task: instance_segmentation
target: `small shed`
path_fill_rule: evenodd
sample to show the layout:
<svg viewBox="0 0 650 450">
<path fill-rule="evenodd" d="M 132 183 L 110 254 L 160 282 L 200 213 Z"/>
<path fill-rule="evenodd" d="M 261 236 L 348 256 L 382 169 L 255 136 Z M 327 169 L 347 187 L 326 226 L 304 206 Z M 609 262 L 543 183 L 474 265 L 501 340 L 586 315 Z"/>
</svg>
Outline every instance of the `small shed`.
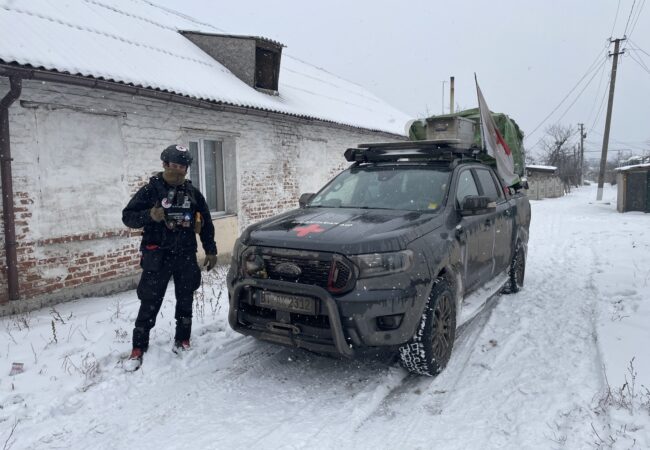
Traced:
<svg viewBox="0 0 650 450">
<path fill-rule="evenodd" d="M 615 169 L 617 173 L 617 211 L 622 212 L 635 211 L 650 212 L 650 162 L 644 164 L 630 165 Z"/>
<path fill-rule="evenodd" d="M 558 175 L 557 167 L 553 166 L 534 165 L 530 165 L 525 167 L 525 172 L 528 180 L 529 188 L 526 192 L 529 198 L 537 200 L 545 198 L 552 198 L 561 197 L 564 193 L 563 185 Z"/>
</svg>

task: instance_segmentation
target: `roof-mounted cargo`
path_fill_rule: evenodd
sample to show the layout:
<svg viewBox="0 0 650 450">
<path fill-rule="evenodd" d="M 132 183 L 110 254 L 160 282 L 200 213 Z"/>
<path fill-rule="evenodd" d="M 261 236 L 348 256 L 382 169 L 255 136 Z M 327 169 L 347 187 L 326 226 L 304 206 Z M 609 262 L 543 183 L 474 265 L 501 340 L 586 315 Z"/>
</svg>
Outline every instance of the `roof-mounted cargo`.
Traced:
<svg viewBox="0 0 650 450">
<path fill-rule="evenodd" d="M 408 159 L 443 160 L 448 161 L 460 158 L 469 158 L 474 159 L 483 151 L 476 147 L 458 147 L 459 141 L 455 139 L 441 140 L 405 141 L 399 142 L 377 143 L 359 144 L 357 148 L 350 148 L 345 151 L 344 155 L 347 161 L 357 163 L 357 164 L 370 162 L 395 161 L 402 159 Z"/>
</svg>

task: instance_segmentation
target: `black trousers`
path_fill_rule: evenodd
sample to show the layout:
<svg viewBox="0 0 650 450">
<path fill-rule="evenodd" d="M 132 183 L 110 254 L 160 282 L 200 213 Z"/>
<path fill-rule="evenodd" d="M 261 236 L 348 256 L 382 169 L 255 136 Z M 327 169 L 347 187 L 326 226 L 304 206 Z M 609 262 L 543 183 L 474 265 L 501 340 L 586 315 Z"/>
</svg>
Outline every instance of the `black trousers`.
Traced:
<svg viewBox="0 0 650 450">
<path fill-rule="evenodd" d="M 150 331 L 155 325 L 157 315 L 161 307 L 170 278 L 173 276 L 174 280 L 176 301 L 175 314 L 176 323 L 175 340 L 189 340 L 191 332 L 193 292 L 200 286 L 201 276 L 195 253 L 176 254 L 158 249 L 151 251 L 144 250 L 141 264 L 143 271 L 137 289 L 138 297 L 141 302 L 133 333 L 133 346 L 147 351 Z"/>
</svg>

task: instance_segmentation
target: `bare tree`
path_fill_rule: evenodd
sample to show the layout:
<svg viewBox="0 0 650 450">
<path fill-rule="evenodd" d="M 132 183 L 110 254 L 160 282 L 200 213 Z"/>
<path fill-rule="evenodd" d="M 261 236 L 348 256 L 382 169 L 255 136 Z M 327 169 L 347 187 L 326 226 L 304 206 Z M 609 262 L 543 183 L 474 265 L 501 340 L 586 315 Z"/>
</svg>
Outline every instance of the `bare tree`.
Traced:
<svg viewBox="0 0 650 450">
<path fill-rule="evenodd" d="M 565 192 L 570 192 L 571 186 L 578 186 L 580 178 L 580 158 L 578 145 L 574 140 L 577 131 L 570 126 L 565 126 L 557 124 L 548 127 L 545 131 L 545 136 L 542 141 L 543 158 L 546 165 L 557 167 L 559 176 L 564 186 Z"/>
</svg>

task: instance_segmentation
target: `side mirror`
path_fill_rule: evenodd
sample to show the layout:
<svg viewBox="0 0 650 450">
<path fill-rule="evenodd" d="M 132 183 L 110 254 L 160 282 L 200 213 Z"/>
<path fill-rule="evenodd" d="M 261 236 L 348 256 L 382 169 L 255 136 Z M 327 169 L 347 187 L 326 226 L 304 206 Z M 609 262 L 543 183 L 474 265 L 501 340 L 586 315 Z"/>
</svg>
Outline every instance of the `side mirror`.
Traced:
<svg viewBox="0 0 650 450">
<path fill-rule="evenodd" d="M 462 201 L 460 211 L 461 216 L 475 215 L 487 213 L 496 210 L 496 203 L 486 196 L 470 195 L 465 197 Z"/>
<path fill-rule="evenodd" d="M 299 206 L 302 208 L 306 207 L 307 204 L 312 200 L 315 195 L 315 193 L 303 193 L 299 198 Z"/>
</svg>

